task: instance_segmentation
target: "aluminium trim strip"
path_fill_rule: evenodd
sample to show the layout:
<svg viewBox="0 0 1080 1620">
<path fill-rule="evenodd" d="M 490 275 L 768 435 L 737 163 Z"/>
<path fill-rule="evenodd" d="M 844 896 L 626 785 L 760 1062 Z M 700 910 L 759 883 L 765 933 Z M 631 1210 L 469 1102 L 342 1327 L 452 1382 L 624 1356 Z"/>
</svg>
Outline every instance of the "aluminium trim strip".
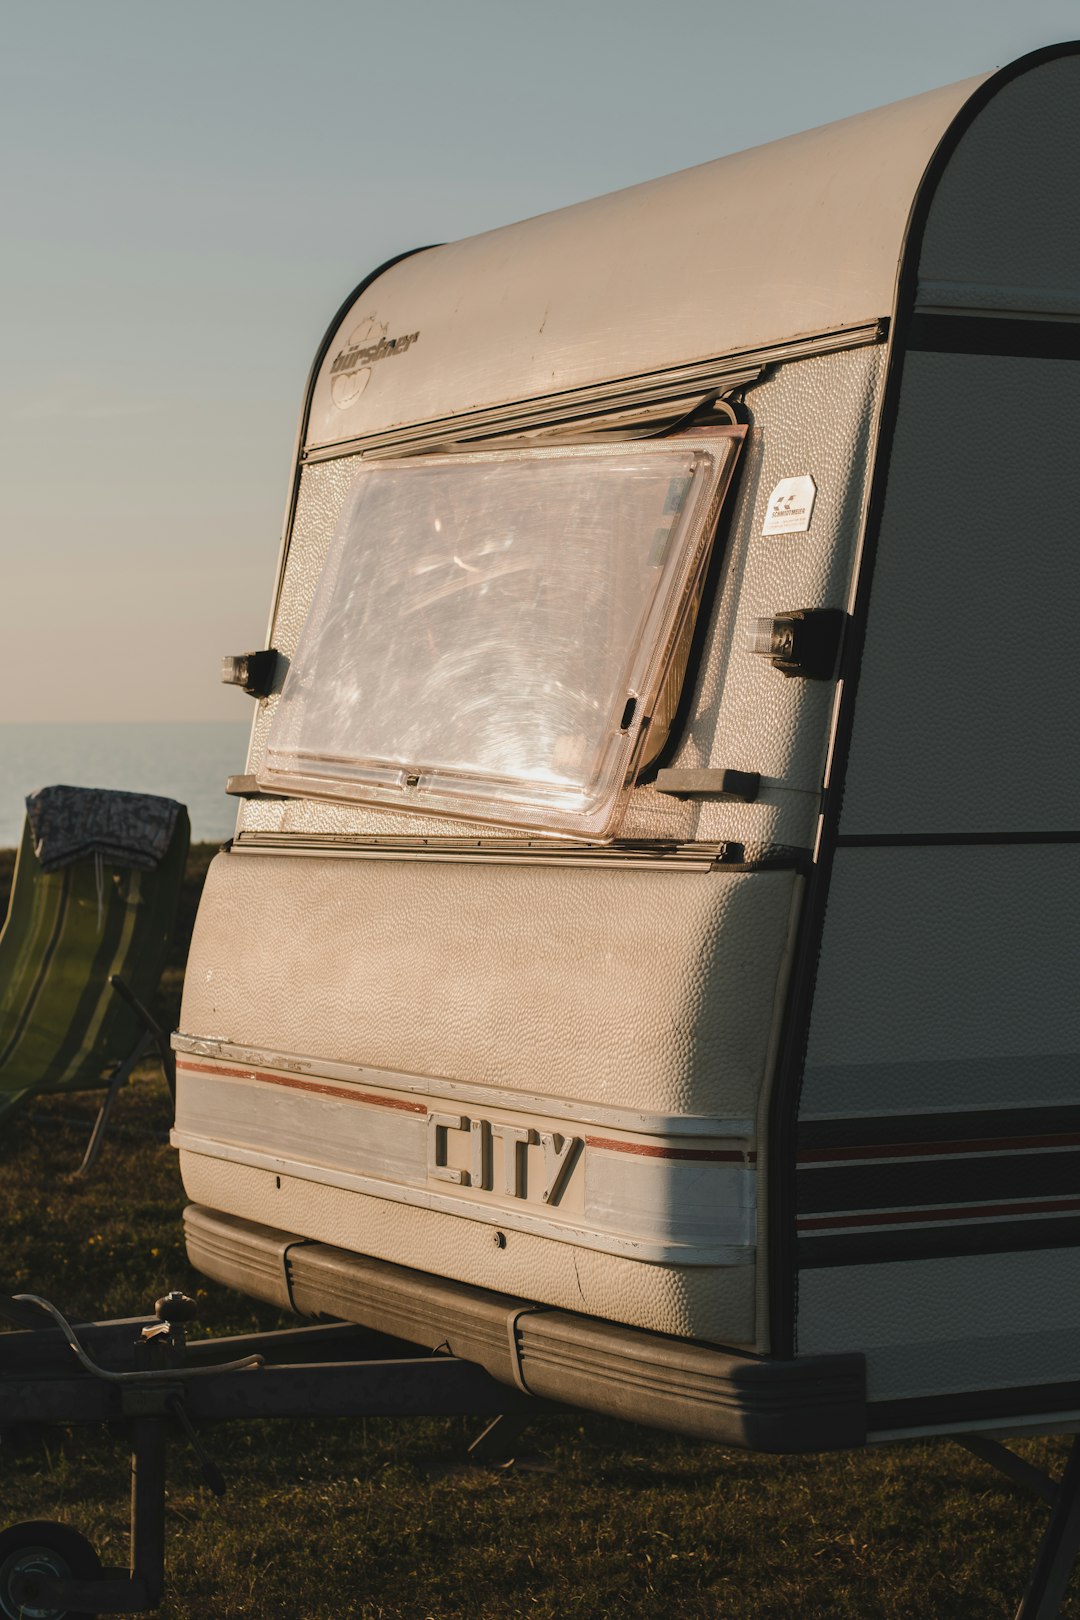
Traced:
<svg viewBox="0 0 1080 1620">
<path fill-rule="evenodd" d="M 719 373 L 709 367 L 699 377 L 677 378 L 677 392 L 671 394 L 672 383 L 656 385 L 612 399 L 606 391 L 578 402 L 532 411 L 505 407 L 494 413 L 484 413 L 477 418 L 459 417 L 313 447 L 302 452 L 304 466 L 355 455 L 373 459 L 405 454 L 448 453 L 464 447 L 509 448 L 536 437 L 537 448 L 552 441 L 560 431 L 578 438 L 614 433 L 623 424 L 633 439 L 656 437 L 658 421 L 677 420 L 720 390 L 727 392 L 758 382 L 765 367 L 757 365 Z M 651 426 L 652 431 L 644 435 L 631 430 Z"/>
<path fill-rule="evenodd" d="M 460 442 L 501 432 L 516 432 L 527 426 L 578 424 L 587 433 L 589 415 L 609 415 L 622 405 L 629 414 L 635 405 L 649 405 L 665 399 L 680 400 L 696 390 L 741 387 L 754 382 L 766 366 L 882 342 L 889 322 L 881 316 L 852 325 L 799 337 L 761 349 L 712 358 L 660 373 L 630 375 L 590 387 L 484 409 L 424 423 L 411 424 L 336 442 L 307 446 L 301 457 L 306 464 L 384 448 L 414 449 L 437 442 Z"/>
<path fill-rule="evenodd" d="M 217 1061 L 270 1069 L 320 1080 L 342 1080 L 428 1098 L 434 1103 L 459 1102 L 565 1119 L 580 1124 L 649 1135 L 680 1137 L 730 1137 L 747 1139 L 749 1153 L 755 1133 L 751 1119 L 655 1113 L 643 1110 L 600 1106 L 587 1102 L 444 1078 L 418 1075 L 241 1045 L 222 1038 L 176 1031 L 170 1039 L 174 1051 Z"/>
<path fill-rule="evenodd" d="M 499 422 L 473 432 L 466 441 L 451 432 L 423 440 L 403 452 L 397 442 L 373 446 L 361 452 L 368 459 L 383 459 L 405 454 L 455 453 L 467 446 L 492 450 L 552 447 L 589 441 L 597 444 L 609 441 L 639 442 L 667 436 L 699 414 L 728 405 L 726 395 L 747 389 L 761 379 L 765 367 L 756 366 L 726 375 L 709 387 L 692 384 L 689 392 L 672 396 L 665 391 L 655 398 L 650 390 L 634 401 L 595 406 L 568 422 L 562 410 L 527 418 L 509 427 Z M 337 459 L 313 450 L 308 460 Z"/>
<path fill-rule="evenodd" d="M 278 834 L 264 840 L 264 835 L 247 833 L 232 842 L 230 854 L 273 856 L 414 860 L 496 863 L 553 864 L 569 867 L 589 867 L 617 863 L 630 869 L 702 872 L 716 870 L 732 872 L 754 869 L 741 862 L 726 862 L 723 845 L 679 846 L 651 849 L 618 849 L 601 845 L 575 852 L 572 845 L 560 849 L 557 843 L 545 850 L 523 844 L 520 850 L 488 845 L 481 839 L 462 845 L 449 842 L 441 847 L 418 838 L 384 845 L 367 843 L 359 839 L 332 843 L 311 836 L 310 841 L 301 841 L 299 835 Z M 324 801 L 306 799 L 294 801 L 316 804 Z"/>
<path fill-rule="evenodd" d="M 174 1128 L 169 1139 L 174 1148 L 216 1161 L 226 1161 L 325 1186 L 332 1186 L 389 1202 L 400 1203 L 499 1228 L 520 1231 L 560 1243 L 649 1263 L 690 1268 L 753 1265 L 755 1257 L 754 1245 L 708 1245 L 654 1242 L 613 1232 L 601 1232 L 503 1206 L 478 1203 L 461 1196 L 445 1195 L 430 1190 L 405 1186 L 382 1179 L 214 1140 Z"/>
</svg>

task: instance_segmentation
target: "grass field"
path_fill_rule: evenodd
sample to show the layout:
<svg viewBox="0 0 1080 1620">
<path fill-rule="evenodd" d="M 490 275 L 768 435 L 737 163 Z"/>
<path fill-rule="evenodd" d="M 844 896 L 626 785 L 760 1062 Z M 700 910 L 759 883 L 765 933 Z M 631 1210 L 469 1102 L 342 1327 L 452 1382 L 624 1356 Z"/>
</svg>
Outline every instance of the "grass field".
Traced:
<svg viewBox="0 0 1080 1620">
<path fill-rule="evenodd" d="M 794 1460 L 758 1458 L 588 1415 L 544 1415 L 530 1431 L 513 1466 L 481 1468 L 466 1462 L 465 1448 L 481 1425 L 455 1420 L 226 1425 L 207 1433 L 208 1448 L 227 1474 L 230 1494 L 220 1503 L 202 1490 L 193 1458 L 179 1437 L 172 1451 L 168 1500 L 169 1590 L 160 1614 L 168 1620 L 426 1620 L 686 1616 L 941 1620 L 1012 1615 L 1048 1512 L 950 1443 Z M 122 1097 L 96 1174 L 85 1184 L 66 1179 L 78 1162 L 95 1109 L 92 1100 L 54 1099 L 8 1127 L 0 1154 L 1 1290 L 41 1292 L 76 1317 L 135 1314 L 173 1284 L 200 1295 L 206 1332 L 291 1321 L 202 1280 L 188 1268 L 179 1238 L 183 1194 L 167 1134 L 170 1102 L 162 1079 L 149 1068 Z M 50 1435 L 45 1444 L 2 1454 L 2 1524 L 34 1517 L 65 1519 L 90 1536 L 107 1564 L 126 1560 L 128 1463 L 121 1438 L 89 1430 Z M 175 1024 L 185 949 L 210 848 L 198 845 L 191 858 L 182 922 L 159 1003 L 162 1015 Z M 1061 1442 L 1028 1442 L 1019 1447 L 1030 1460 L 1060 1468 Z M 0 853 L 0 911 L 5 903 L 11 858 Z M 1075 1595 L 1064 1613 L 1080 1616 Z"/>
</svg>

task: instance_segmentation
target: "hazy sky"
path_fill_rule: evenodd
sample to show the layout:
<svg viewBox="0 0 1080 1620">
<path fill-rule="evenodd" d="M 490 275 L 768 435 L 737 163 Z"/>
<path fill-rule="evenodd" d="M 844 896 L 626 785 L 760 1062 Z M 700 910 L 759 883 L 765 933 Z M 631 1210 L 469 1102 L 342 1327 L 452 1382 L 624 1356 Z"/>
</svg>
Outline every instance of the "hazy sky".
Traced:
<svg viewBox="0 0 1080 1620">
<path fill-rule="evenodd" d="M 340 300 L 370 268 L 402 249 L 474 233 L 971 75 L 1043 44 L 1080 35 L 1080 0 L 667 0 L 304 0 L 1 0 L 0 118 L 4 126 L 0 519 L 0 720 L 248 718 L 247 698 L 217 684 L 221 654 L 262 645 L 297 413 L 311 355 Z"/>
</svg>

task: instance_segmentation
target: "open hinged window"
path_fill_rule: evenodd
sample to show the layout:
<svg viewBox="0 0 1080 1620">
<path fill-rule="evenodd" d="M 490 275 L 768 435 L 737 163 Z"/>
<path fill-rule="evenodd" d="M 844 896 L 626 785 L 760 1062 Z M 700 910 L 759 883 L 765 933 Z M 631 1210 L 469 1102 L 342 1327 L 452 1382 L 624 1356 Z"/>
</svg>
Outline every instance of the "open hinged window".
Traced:
<svg viewBox="0 0 1080 1620">
<path fill-rule="evenodd" d="M 746 429 L 735 427 L 653 441 L 420 457 L 361 465 L 346 501 L 272 722 L 260 785 L 272 791 L 359 801 L 598 840 L 614 835 L 625 791 L 650 753 L 650 727 L 678 651 L 686 646 L 720 507 Z"/>
</svg>

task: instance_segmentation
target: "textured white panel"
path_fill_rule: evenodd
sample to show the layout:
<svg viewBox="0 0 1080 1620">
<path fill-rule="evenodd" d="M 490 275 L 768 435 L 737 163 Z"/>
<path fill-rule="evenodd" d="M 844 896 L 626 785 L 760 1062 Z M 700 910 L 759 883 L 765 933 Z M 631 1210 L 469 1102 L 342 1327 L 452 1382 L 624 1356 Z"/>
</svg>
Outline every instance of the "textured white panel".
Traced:
<svg viewBox="0 0 1080 1620">
<path fill-rule="evenodd" d="M 1044 846 L 841 849 L 836 856 L 818 973 L 800 1113 L 804 1117 L 943 1111 L 1080 1100 L 1080 1000 L 1075 992 L 1080 936 L 1080 846 Z"/>
<path fill-rule="evenodd" d="M 1033 1252 L 967 1256 L 804 1271 L 800 1277 L 798 1350 L 804 1354 L 862 1350 L 867 1355 L 868 1399 L 877 1400 L 1072 1380 L 1080 1374 L 1080 1249 L 1056 1249 Z"/>
<path fill-rule="evenodd" d="M 184 1151 L 179 1158 L 186 1192 L 195 1203 L 378 1258 L 535 1301 L 649 1329 L 741 1347 L 754 1345 L 754 1264 L 717 1268 L 680 1268 L 647 1264 L 519 1232 L 505 1232 L 505 1248 L 495 1245 L 490 1225 L 406 1206 Z"/>
<path fill-rule="evenodd" d="M 680 872 L 251 855 L 219 855 L 208 874 L 189 956 L 180 1024 L 185 1033 L 347 1062 L 660 1112 L 754 1117 L 762 1083 L 799 881 L 791 871 L 743 874 Z"/>
<path fill-rule="evenodd" d="M 915 353 L 907 357 L 875 568 L 841 825 L 842 833 L 1076 830 L 1080 824 L 1080 750 L 1076 745 L 1076 647 L 1062 617 L 1080 596 L 1080 551 L 1070 478 L 1080 426 L 1080 366 L 1074 361 Z"/>
<path fill-rule="evenodd" d="M 1080 55 L 1046 62 L 1000 88 L 961 139 L 938 186 L 929 215 L 919 270 L 920 298 L 925 303 L 1035 311 L 1075 308 L 1080 274 L 1080 218 L 1073 199 L 1080 128 Z"/>
<path fill-rule="evenodd" d="M 676 767 L 712 766 L 760 771 L 765 779 L 760 799 L 752 805 L 678 801 L 645 786 L 633 792 L 621 837 L 734 840 L 749 846 L 813 844 L 833 696 L 833 683 L 789 679 L 747 649 L 755 619 L 796 607 L 846 606 L 853 558 L 858 538 L 885 353 L 882 345 L 786 364 L 748 395 L 754 421 L 737 477 L 723 572 L 687 727 L 669 762 Z M 272 642 L 288 657 L 294 651 L 357 461 L 346 458 L 306 467 Z M 507 836 L 498 829 L 325 802 L 297 800 L 284 803 L 252 801 L 241 808 L 240 827 L 247 831 L 415 836 Z M 762 536 L 769 494 L 780 477 L 811 472 L 819 491 L 808 534 Z M 261 769 L 275 696 L 258 706 L 248 770 Z"/>
</svg>

